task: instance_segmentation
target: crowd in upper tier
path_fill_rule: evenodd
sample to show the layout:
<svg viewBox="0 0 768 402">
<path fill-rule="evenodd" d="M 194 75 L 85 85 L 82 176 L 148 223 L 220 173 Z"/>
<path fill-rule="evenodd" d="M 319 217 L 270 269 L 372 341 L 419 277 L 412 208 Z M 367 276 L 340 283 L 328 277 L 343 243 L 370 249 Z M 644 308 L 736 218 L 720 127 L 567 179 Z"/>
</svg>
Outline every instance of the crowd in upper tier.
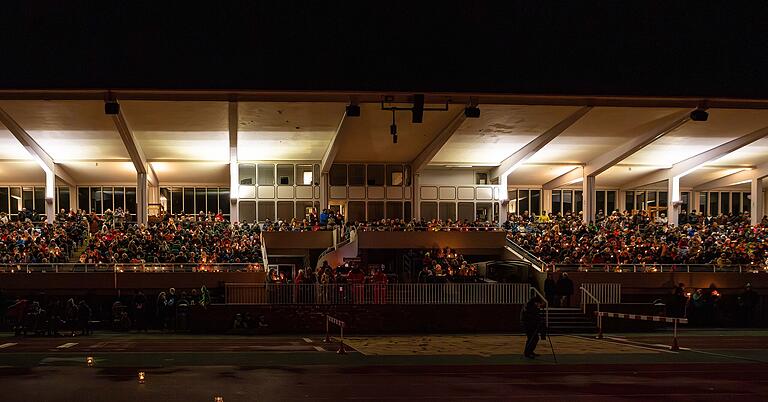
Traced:
<svg viewBox="0 0 768 402">
<path fill-rule="evenodd" d="M 556 264 L 588 266 L 603 264 L 712 264 L 723 266 L 735 264 L 764 265 L 768 256 L 768 221 L 764 218 L 762 224 L 755 226 L 750 225 L 749 213 L 708 217 L 694 212 L 680 214 L 678 225 L 670 225 L 663 213 L 653 218 L 645 211 L 634 214 L 615 211 L 608 216 L 599 212 L 594 223 L 585 224 L 578 214 L 562 214 L 531 217 L 526 215 L 514 216 L 503 225 L 508 231 L 508 237 L 547 263 Z"/>
<path fill-rule="evenodd" d="M 88 233 L 88 225 L 82 221 L 66 221 L 53 224 L 44 223 L 34 223 L 30 220 L 16 221 L 8 220 L 7 215 L 3 214 L 0 218 L 0 264 L 19 263 L 58 263 L 67 262 L 70 256 L 84 240 Z"/>
</svg>

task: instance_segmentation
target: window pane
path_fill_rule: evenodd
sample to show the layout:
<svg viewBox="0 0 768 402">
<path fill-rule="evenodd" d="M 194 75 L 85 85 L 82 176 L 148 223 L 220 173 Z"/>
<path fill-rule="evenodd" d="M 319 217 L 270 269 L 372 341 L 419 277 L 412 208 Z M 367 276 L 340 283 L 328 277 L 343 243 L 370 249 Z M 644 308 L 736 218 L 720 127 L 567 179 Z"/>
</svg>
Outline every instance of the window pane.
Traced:
<svg viewBox="0 0 768 402">
<path fill-rule="evenodd" d="M 452 202 L 439 202 L 439 219 L 446 221 L 448 220 L 455 221 L 456 215 L 456 204 Z"/>
<path fill-rule="evenodd" d="M 195 188 L 195 211 L 200 212 L 200 211 L 205 212 L 209 212 L 210 210 L 206 205 L 206 188 Z"/>
<path fill-rule="evenodd" d="M 347 186 L 347 165 L 343 164 L 332 164 L 329 174 L 329 181 L 331 186 Z"/>
<path fill-rule="evenodd" d="M 238 166 L 239 170 L 239 180 L 241 185 L 253 185 L 256 183 L 255 176 L 256 168 L 255 170 L 255 165 L 251 164 L 241 164 Z"/>
<path fill-rule="evenodd" d="M 289 221 L 294 218 L 294 203 L 291 201 L 277 201 L 277 219 Z"/>
<path fill-rule="evenodd" d="M 508 197 L 509 201 L 508 206 L 508 212 L 514 214 L 518 214 L 518 199 L 517 194 L 518 194 L 517 190 L 508 190 Z M 459 217 L 462 217 L 461 210 L 459 212 Z M 474 211 L 474 205 L 471 209 Z M 462 205 L 459 205 L 460 210 Z"/>
<path fill-rule="evenodd" d="M 550 210 L 552 213 L 557 214 L 561 212 L 561 190 L 553 190 L 552 193 L 552 202 Z"/>
<path fill-rule="evenodd" d="M 534 214 L 539 215 L 541 211 L 540 204 L 540 198 L 541 190 L 530 190 L 530 195 L 531 201 L 530 205 L 531 209 L 531 213 Z M 490 214 L 489 216 L 489 221 L 490 219 Z"/>
<path fill-rule="evenodd" d="M 256 201 L 240 201 L 238 207 L 240 222 L 248 223 L 257 222 L 256 215 Z"/>
<path fill-rule="evenodd" d="M 186 188 L 186 186 L 183 190 L 183 204 L 184 202 L 183 210 L 185 214 L 195 214 L 196 212 L 194 206 L 194 188 Z"/>
<path fill-rule="evenodd" d="M 124 210 L 125 210 L 124 191 L 124 187 L 114 187 L 113 191 L 114 191 L 113 195 L 114 199 L 114 205 L 115 209 L 120 208 Z"/>
<path fill-rule="evenodd" d="M 219 210 L 221 210 L 224 215 L 228 216 L 230 213 L 230 188 L 219 188 L 219 202 L 218 206 Z"/>
<path fill-rule="evenodd" d="M 81 209 L 87 213 L 91 211 L 89 204 L 89 187 L 77 187 L 78 199 L 78 208 Z"/>
<path fill-rule="evenodd" d="M 98 214 L 102 214 L 103 212 L 102 204 L 101 200 L 102 196 L 101 187 L 90 187 L 91 197 L 91 210 Z"/>
<path fill-rule="evenodd" d="M 707 215 L 708 195 L 708 193 L 704 192 L 703 192 L 699 194 L 700 199 L 699 208 L 699 212 L 701 212 L 705 215 Z"/>
<path fill-rule="evenodd" d="M 385 182 L 385 170 L 384 165 L 367 165 L 367 180 L 366 182 L 368 186 L 384 186 Z"/>
<path fill-rule="evenodd" d="M 634 200 L 634 193 L 633 191 L 629 191 L 625 193 L 625 210 L 631 211 L 635 209 Z"/>
<path fill-rule="evenodd" d="M 177 187 L 171 189 L 171 212 L 174 214 L 179 214 L 183 212 L 183 193 L 182 188 Z"/>
<path fill-rule="evenodd" d="M 604 212 L 605 204 L 605 191 L 596 191 L 595 206 L 595 213 L 602 211 Z"/>
<path fill-rule="evenodd" d="M 658 202 L 660 207 L 667 207 L 668 205 L 668 193 L 665 191 L 662 191 L 658 192 Z"/>
<path fill-rule="evenodd" d="M 259 201 L 258 204 L 258 221 L 264 221 L 268 219 L 274 222 L 275 218 L 275 203 L 271 201 Z"/>
<path fill-rule="evenodd" d="M 365 186 L 365 176 L 366 172 L 365 169 L 365 165 L 361 164 L 351 164 L 347 166 L 349 175 L 348 182 L 350 186 Z"/>
<path fill-rule="evenodd" d="M 258 164 L 258 185 L 265 185 L 267 186 L 275 184 L 275 164 Z"/>
<path fill-rule="evenodd" d="M 403 206 L 402 202 L 386 202 L 386 218 L 394 218 L 401 219 L 403 216 Z"/>
<path fill-rule="evenodd" d="M 742 194 L 742 200 L 743 210 L 746 211 L 751 211 L 751 198 L 750 193 L 746 192 L 740 194 Z"/>
<path fill-rule="evenodd" d="M 563 206 L 563 212 L 570 212 L 572 211 L 573 201 L 572 202 L 573 192 L 570 190 L 563 190 L 562 194 Z"/>
<path fill-rule="evenodd" d="M 409 165 L 405 165 L 404 170 L 404 175 L 403 173 L 404 181 L 404 185 L 406 186 L 410 186 L 411 184 L 411 169 Z"/>
<path fill-rule="evenodd" d="M 0 212 L 1 212 L 9 213 L 9 207 L 10 203 L 9 198 L 9 188 L 7 187 L 0 187 Z"/>
<path fill-rule="evenodd" d="M 40 214 L 45 214 L 45 208 L 46 204 L 45 195 L 45 187 L 34 187 L 34 210 Z"/>
<path fill-rule="evenodd" d="M 403 165 L 387 165 L 387 186 L 402 186 L 404 182 L 403 177 Z"/>
<path fill-rule="evenodd" d="M 294 183 L 294 164 L 278 164 L 277 169 L 278 185 L 288 185 L 292 186 Z"/>
<path fill-rule="evenodd" d="M 22 207 L 29 211 L 33 211 L 34 202 L 33 200 L 34 196 L 34 192 L 32 187 L 23 187 L 22 190 Z"/>
<path fill-rule="evenodd" d="M 423 220 L 429 221 L 437 218 L 437 202 L 421 202 L 421 216 Z"/>
<path fill-rule="evenodd" d="M 102 202 L 103 208 L 106 212 L 106 210 L 110 210 L 114 211 L 113 200 L 113 191 L 112 187 L 102 187 Z"/>
<path fill-rule="evenodd" d="M 690 193 L 688 192 L 682 192 L 681 195 L 681 213 L 684 212 L 689 212 L 690 200 Z"/>
<path fill-rule="evenodd" d="M 709 195 L 709 215 L 712 216 L 717 216 L 718 214 L 718 209 L 719 193 L 715 192 L 710 192 Z"/>
<path fill-rule="evenodd" d="M 350 201 L 347 205 L 347 220 L 350 222 L 361 222 L 366 220 L 365 215 L 365 203 L 361 201 Z"/>
<path fill-rule="evenodd" d="M 458 202 L 458 220 L 462 221 L 466 220 L 470 222 L 474 221 L 474 214 L 475 212 L 474 207 L 474 203 L 470 202 Z"/>
<path fill-rule="evenodd" d="M 295 215 L 296 219 L 300 220 L 309 219 L 309 215 L 313 213 L 313 205 L 312 201 L 296 201 L 295 208 Z"/>
<path fill-rule="evenodd" d="M 527 212 L 530 214 L 530 205 L 529 190 L 518 190 L 518 214 L 523 214 Z"/>
<path fill-rule="evenodd" d="M 616 192 L 614 191 L 607 191 L 606 194 L 607 199 L 606 202 L 606 212 L 605 210 L 606 215 L 607 215 L 611 214 L 615 209 L 616 211 Z"/>
<path fill-rule="evenodd" d="M 70 210 L 69 187 L 57 187 L 57 206 L 58 210 L 64 209 L 66 211 Z M 2 208 L 2 202 L 4 201 L 4 197 L 2 195 L 2 188 L 0 188 L 0 211 L 7 212 L 7 208 Z"/>
<path fill-rule="evenodd" d="M 137 211 L 136 191 L 136 187 L 125 187 L 125 200 L 126 210 L 132 215 L 136 215 Z M 127 217 L 127 220 L 134 220 L 135 216 Z"/>
<path fill-rule="evenodd" d="M 368 203 L 368 221 L 380 220 L 384 218 L 384 203 L 380 201 L 373 201 Z M 383 174 L 383 169 L 382 172 Z"/>
<path fill-rule="evenodd" d="M 730 202 L 729 193 L 727 192 L 721 192 L 720 195 L 720 213 L 723 214 L 728 214 L 730 211 Z"/>
<path fill-rule="evenodd" d="M 732 192 L 731 195 L 732 199 L 731 204 L 731 213 L 735 215 L 739 214 L 741 210 L 741 193 L 739 192 Z"/>
<path fill-rule="evenodd" d="M 298 185 L 313 185 L 313 165 L 296 165 L 296 174 L 295 183 Z"/>
<path fill-rule="evenodd" d="M 410 201 L 406 201 L 405 203 L 404 201 L 404 218 L 407 222 L 408 221 L 412 220 L 412 205 Z"/>
<path fill-rule="evenodd" d="M 574 211 L 578 213 L 579 212 L 583 211 L 583 191 L 581 190 L 576 190 L 574 194 L 575 200 L 575 209 Z"/>
<path fill-rule="evenodd" d="M 216 215 L 219 209 L 218 204 L 218 188 L 206 188 L 206 206 L 207 210 Z"/>
<path fill-rule="evenodd" d="M 484 221 L 486 222 L 492 219 L 492 203 L 476 203 L 476 215 L 475 217 L 477 221 Z M 539 191 L 537 190 L 531 190 L 534 191 Z"/>
<path fill-rule="evenodd" d="M 483 173 L 477 172 L 475 175 L 476 182 L 474 183 L 477 185 L 485 185 L 489 184 L 488 181 L 487 173 Z"/>
</svg>

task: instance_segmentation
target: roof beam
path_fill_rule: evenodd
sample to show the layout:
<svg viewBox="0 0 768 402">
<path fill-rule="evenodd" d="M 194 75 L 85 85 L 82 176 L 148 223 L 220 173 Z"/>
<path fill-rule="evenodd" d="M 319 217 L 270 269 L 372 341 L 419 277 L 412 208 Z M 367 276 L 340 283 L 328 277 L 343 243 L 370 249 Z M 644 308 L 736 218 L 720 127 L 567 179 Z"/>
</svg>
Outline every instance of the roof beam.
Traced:
<svg viewBox="0 0 768 402">
<path fill-rule="evenodd" d="M 0 121 L 13 135 L 41 167 L 45 172 L 53 174 L 57 178 L 69 185 L 74 186 L 76 181 L 60 166 L 55 163 L 53 159 L 4 109 L 0 108 Z"/>
<path fill-rule="evenodd" d="M 147 180 L 153 185 L 157 186 L 159 181 L 154 171 L 148 163 L 146 156 L 137 139 L 133 133 L 121 108 L 120 107 L 117 114 L 112 115 L 112 119 L 135 168 L 138 173 L 147 174 Z"/>
<path fill-rule="evenodd" d="M 334 133 L 328 146 L 321 161 L 320 168 L 321 174 L 328 174 L 333 163 L 338 152 L 340 143 L 340 134 L 345 123 L 347 118 L 347 114 L 345 110 L 335 132 Z"/>
<path fill-rule="evenodd" d="M 747 183 L 753 179 L 762 179 L 768 176 L 768 163 L 765 163 L 754 168 L 740 171 L 717 179 L 698 185 L 693 188 L 693 191 L 703 191 L 732 186 L 734 185 Z"/>
<path fill-rule="evenodd" d="M 727 155 L 768 135 L 768 126 L 757 130 L 725 143 L 675 164 L 670 168 L 657 170 L 637 179 L 623 185 L 621 189 L 632 189 L 641 187 L 666 180 L 671 177 L 682 177 L 704 165 Z"/>
<path fill-rule="evenodd" d="M 542 185 L 543 190 L 550 190 L 558 188 L 581 181 L 584 177 L 584 167 L 575 167 L 575 168 L 556 178 Z"/>
<path fill-rule="evenodd" d="M 461 125 L 466 118 L 463 107 L 448 123 L 443 129 L 441 129 L 432 141 L 411 161 L 411 168 L 413 173 L 419 173 L 431 162 L 434 157 L 447 142 Z"/>
<path fill-rule="evenodd" d="M 690 114 L 691 110 L 684 110 L 665 116 L 624 132 L 620 135 L 625 138 L 631 138 L 631 140 L 608 152 L 600 155 L 587 163 L 585 167 L 585 175 L 590 176 L 596 176 L 621 162 L 633 154 L 690 120 Z"/>
<path fill-rule="evenodd" d="M 587 106 L 579 109 L 534 139 L 502 161 L 498 167 L 491 169 L 489 179 L 493 180 L 501 176 L 506 176 L 510 174 L 531 157 L 550 142 L 575 123 L 591 110 L 592 106 Z"/>
</svg>

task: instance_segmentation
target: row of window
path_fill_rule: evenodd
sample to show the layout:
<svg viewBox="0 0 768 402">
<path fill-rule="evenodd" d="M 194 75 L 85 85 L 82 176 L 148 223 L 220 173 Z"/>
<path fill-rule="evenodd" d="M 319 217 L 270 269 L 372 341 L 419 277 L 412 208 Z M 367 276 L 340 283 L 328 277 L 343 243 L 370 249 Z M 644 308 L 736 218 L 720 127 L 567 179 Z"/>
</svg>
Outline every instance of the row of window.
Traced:
<svg viewBox="0 0 768 402">
<path fill-rule="evenodd" d="M 230 212 L 230 189 L 214 187 L 213 188 L 199 187 L 162 187 L 160 190 L 160 202 L 165 210 L 173 214 L 195 214 L 201 211 L 215 213 L 221 210 L 224 215 L 228 216 Z"/>
<path fill-rule="evenodd" d="M 101 214 L 108 209 L 114 211 L 119 208 L 135 216 L 137 210 L 136 187 L 102 186 L 92 186 L 90 187 L 77 187 L 78 208 L 88 212 L 93 212 Z M 59 208 L 67 209 L 63 205 L 64 201 L 69 199 L 68 190 L 65 198 L 63 192 L 64 188 L 59 188 Z"/>
<path fill-rule="evenodd" d="M 35 211 L 41 214 L 45 214 L 45 187 L 23 187 L 13 186 L 11 187 L 0 187 L 0 212 L 4 212 L 15 216 L 23 207 L 30 211 Z"/>
<path fill-rule="evenodd" d="M 391 165 L 378 164 L 332 164 L 329 174 L 329 182 L 331 186 L 386 186 L 411 186 L 410 165 L 390 164 Z"/>
<path fill-rule="evenodd" d="M 710 216 L 729 213 L 738 214 L 742 212 L 751 210 L 751 192 L 701 192 L 699 196 L 699 210 Z"/>
<path fill-rule="evenodd" d="M 457 220 L 480 221 L 490 222 L 498 219 L 499 212 L 498 203 L 488 202 L 421 202 L 421 217 L 425 220 L 440 219 L 444 221 L 450 220 L 455 221 Z"/>
<path fill-rule="evenodd" d="M 282 186 L 305 185 L 319 185 L 319 165 L 305 164 L 239 164 L 239 180 L 241 185 L 248 185 L 271 186 L 276 184 Z"/>
</svg>

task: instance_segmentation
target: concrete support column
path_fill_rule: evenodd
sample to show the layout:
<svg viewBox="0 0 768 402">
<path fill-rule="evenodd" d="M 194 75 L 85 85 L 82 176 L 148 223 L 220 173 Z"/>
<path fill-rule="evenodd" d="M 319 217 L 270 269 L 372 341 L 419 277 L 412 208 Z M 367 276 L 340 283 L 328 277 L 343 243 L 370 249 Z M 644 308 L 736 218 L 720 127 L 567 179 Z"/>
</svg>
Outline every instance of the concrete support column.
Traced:
<svg viewBox="0 0 768 402">
<path fill-rule="evenodd" d="M 233 223 L 239 222 L 239 210 L 238 206 L 239 192 L 239 166 L 237 160 L 230 161 L 230 222 Z"/>
<path fill-rule="evenodd" d="M 751 192 L 750 196 L 751 200 L 750 210 L 751 216 L 751 224 L 756 225 L 760 223 L 765 212 L 764 207 L 764 198 L 763 187 L 761 178 L 753 178 L 751 181 Z"/>
<path fill-rule="evenodd" d="M 56 213 L 55 208 L 55 176 L 54 172 L 49 169 L 45 169 L 45 208 L 46 220 L 49 224 L 54 222 Z"/>
<path fill-rule="evenodd" d="M 596 210 L 596 177 L 585 175 L 582 184 L 583 210 L 583 222 L 588 223 L 594 221 Z"/>
<path fill-rule="evenodd" d="M 75 210 L 75 212 L 78 208 L 77 201 L 78 203 L 77 194 L 77 187 L 74 185 L 68 185 L 69 195 L 69 200 L 70 210 Z"/>
<path fill-rule="evenodd" d="M 413 180 L 412 184 L 413 184 L 413 198 L 412 213 L 412 217 L 416 220 L 421 220 L 420 201 L 420 173 L 414 173 Z"/>
<path fill-rule="evenodd" d="M 497 218 L 499 225 L 503 225 L 507 221 L 508 217 L 508 202 L 509 204 L 508 195 L 508 175 L 503 175 L 499 177 L 498 195 L 499 201 L 499 215 Z"/>
<path fill-rule="evenodd" d="M 146 225 L 148 220 L 148 189 L 149 185 L 147 177 L 147 173 L 137 173 L 136 201 L 137 205 L 136 212 L 137 210 L 137 223 Z"/>
<path fill-rule="evenodd" d="M 617 201 L 616 206 L 617 204 L 617 210 L 621 213 L 626 210 L 626 191 L 620 190 L 617 193 Z"/>
<path fill-rule="evenodd" d="M 668 207 L 667 212 L 667 216 L 669 224 L 678 225 L 678 218 L 680 210 L 681 195 L 680 188 L 680 176 L 673 176 L 668 179 L 668 199 L 667 203 Z"/>
</svg>

